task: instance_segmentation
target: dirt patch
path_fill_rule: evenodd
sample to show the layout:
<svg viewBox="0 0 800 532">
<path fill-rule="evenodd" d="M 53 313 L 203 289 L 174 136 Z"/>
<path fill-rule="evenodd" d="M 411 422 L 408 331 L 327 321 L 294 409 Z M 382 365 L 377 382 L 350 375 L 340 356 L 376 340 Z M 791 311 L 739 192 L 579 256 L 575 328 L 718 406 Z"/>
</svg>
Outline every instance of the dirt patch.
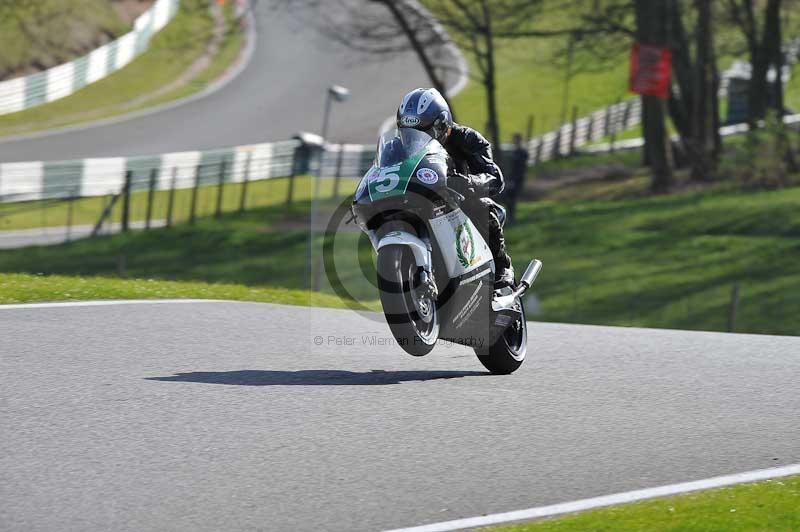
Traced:
<svg viewBox="0 0 800 532">
<path fill-rule="evenodd" d="M 137 18 L 149 9 L 155 3 L 154 0 L 111 0 L 112 6 L 122 21 L 131 26 Z"/>
<path fill-rule="evenodd" d="M 610 164 L 564 170 L 556 172 L 547 173 L 528 180 L 521 196 L 526 199 L 537 199 L 549 192 L 557 189 L 582 183 L 586 183 L 606 181 L 623 181 L 633 176 L 635 172 L 630 168 L 620 164 Z"/>
</svg>

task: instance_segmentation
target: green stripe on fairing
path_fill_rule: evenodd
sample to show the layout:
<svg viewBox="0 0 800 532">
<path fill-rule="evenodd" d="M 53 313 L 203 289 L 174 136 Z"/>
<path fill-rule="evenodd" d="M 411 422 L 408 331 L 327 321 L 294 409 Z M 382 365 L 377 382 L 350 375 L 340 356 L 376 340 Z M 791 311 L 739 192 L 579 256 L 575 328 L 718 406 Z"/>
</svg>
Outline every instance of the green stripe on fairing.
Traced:
<svg viewBox="0 0 800 532">
<path fill-rule="evenodd" d="M 393 173 L 399 177 L 399 181 L 395 187 L 385 192 L 377 191 L 376 187 L 386 182 L 389 179 L 376 179 L 372 178 L 368 183 L 370 197 L 372 201 L 405 194 L 413 174 L 420 162 L 428 152 L 428 148 L 426 145 L 416 154 L 406 159 L 401 163 L 398 171 Z M 374 166 L 370 171 L 371 172 L 378 166 Z"/>
</svg>

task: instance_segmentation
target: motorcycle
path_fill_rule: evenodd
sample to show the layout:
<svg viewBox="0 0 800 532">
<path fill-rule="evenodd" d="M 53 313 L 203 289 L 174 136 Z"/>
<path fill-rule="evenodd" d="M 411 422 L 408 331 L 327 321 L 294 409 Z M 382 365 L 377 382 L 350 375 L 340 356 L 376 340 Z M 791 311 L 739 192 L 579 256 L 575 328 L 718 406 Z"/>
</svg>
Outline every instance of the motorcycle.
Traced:
<svg viewBox="0 0 800 532">
<path fill-rule="evenodd" d="M 488 246 L 473 223 L 459 207 L 466 198 L 446 186 L 453 164 L 444 147 L 427 133 L 408 128 L 383 133 L 380 138 L 374 164 L 359 182 L 351 207 L 354 220 L 368 237 L 376 253 L 377 284 L 384 313 L 390 329 L 399 346 L 413 356 L 427 355 L 440 339 L 472 347 L 481 363 L 493 374 L 510 374 L 520 367 L 527 353 L 527 322 L 521 298 L 536 279 L 543 265 L 540 260 L 532 260 L 514 288 L 494 289 L 494 263 Z"/>
</svg>

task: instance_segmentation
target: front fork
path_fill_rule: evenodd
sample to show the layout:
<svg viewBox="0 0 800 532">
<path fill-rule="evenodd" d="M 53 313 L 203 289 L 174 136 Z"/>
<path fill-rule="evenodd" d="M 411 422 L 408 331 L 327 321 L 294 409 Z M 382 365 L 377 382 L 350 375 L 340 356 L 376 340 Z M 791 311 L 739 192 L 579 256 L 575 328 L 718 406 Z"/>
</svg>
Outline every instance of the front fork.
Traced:
<svg viewBox="0 0 800 532">
<path fill-rule="evenodd" d="M 437 301 L 438 293 L 433 273 L 432 246 L 429 237 L 420 237 L 407 230 L 407 226 L 403 224 L 394 225 L 390 223 L 381 227 L 380 232 L 369 231 L 368 236 L 376 252 L 386 245 L 405 245 L 411 249 L 417 266 L 417 271 L 413 283 L 414 294 L 421 299 L 428 298 L 432 301 Z"/>
</svg>

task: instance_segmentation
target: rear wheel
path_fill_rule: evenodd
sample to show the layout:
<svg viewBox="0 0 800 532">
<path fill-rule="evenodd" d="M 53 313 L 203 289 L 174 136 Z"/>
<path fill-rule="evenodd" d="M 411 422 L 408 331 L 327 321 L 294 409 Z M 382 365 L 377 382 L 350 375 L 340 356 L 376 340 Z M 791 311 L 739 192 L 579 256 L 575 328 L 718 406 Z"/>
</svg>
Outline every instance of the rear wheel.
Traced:
<svg viewBox="0 0 800 532">
<path fill-rule="evenodd" d="M 418 266 L 410 249 L 403 245 L 388 245 L 378 251 L 377 264 L 378 284 L 383 310 L 392 333 L 399 345 L 408 353 L 415 356 L 423 356 L 430 352 L 438 339 L 439 329 L 439 318 L 435 301 L 418 283 Z"/>
<path fill-rule="evenodd" d="M 501 337 L 487 350 L 475 350 L 479 360 L 492 374 L 510 374 L 517 370 L 524 361 L 527 351 L 527 325 L 524 308 L 520 301 L 521 316 L 513 323 L 508 326 Z"/>
</svg>

